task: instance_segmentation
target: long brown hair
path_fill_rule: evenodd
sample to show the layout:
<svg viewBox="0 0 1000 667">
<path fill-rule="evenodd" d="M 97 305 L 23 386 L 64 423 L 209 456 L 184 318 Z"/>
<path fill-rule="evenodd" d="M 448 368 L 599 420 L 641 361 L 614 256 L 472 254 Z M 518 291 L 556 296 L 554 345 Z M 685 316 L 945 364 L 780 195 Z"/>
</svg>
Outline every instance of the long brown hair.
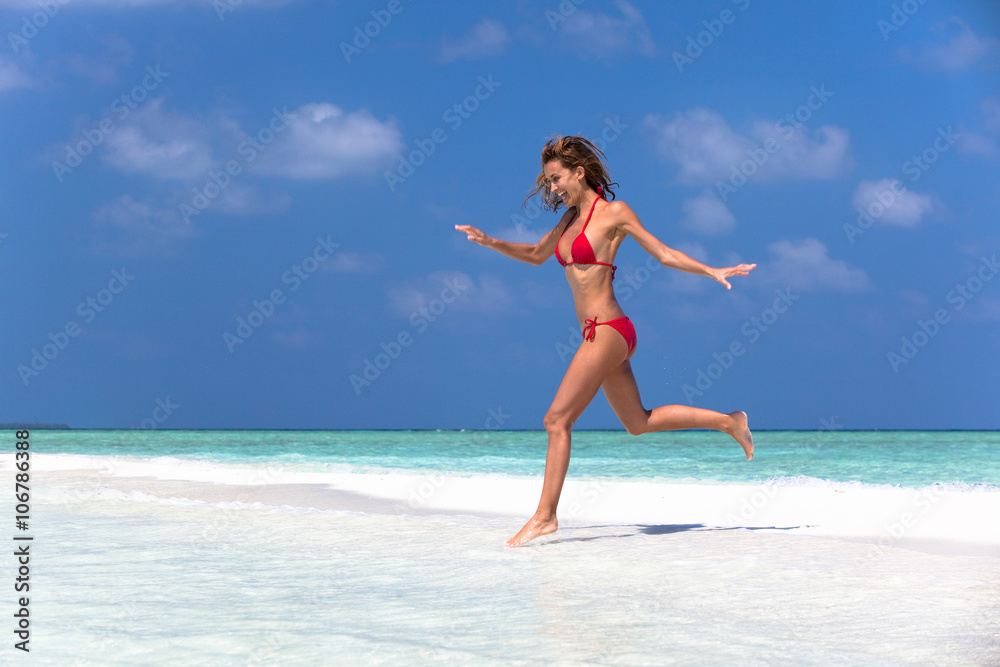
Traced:
<svg viewBox="0 0 1000 667">
<path fill-rule="evenodd" d="M 567 169 L 573 171 L 579 166 L 584 169 L 586 184 L 596 191 L 600 185 L 605 198 L 615 199 L 611 187 L 619 184 L 611 182 L 605 162 L 606 157 L 602 151 L 586 138 L 578 136 L 561 137 L 556 135 L 545 144 L 541 154 L 542 171 L 536 179 L 534 188 L 526 197 L 522 206 L 535 195 L 541 193 L 543 201 L 542 209 L 557 211 L 562 204 L 561 200 L 551 194 L 550 187 L 544 172 L 544 165 L 553 160 L 557 160 Z"/>
</svg>

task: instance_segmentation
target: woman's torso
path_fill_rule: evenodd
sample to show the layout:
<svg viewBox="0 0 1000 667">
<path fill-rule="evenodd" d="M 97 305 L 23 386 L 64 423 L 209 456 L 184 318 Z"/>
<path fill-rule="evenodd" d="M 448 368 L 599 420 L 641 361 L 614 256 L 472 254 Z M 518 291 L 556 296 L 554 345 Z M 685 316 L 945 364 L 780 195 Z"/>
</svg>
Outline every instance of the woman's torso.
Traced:
<svg viewBox="0 0 1000 667">
<path fill-rule="evenodd" d="M 572 291 L 578 319 L 582 327 L 585 320 L 597 316 L 602 322 L 625 315 L 615 297 L 612 285 L 612 267 L 599 264 L 585 264 L 569 263 L 565 268 L 567 280 Z M 613 264 L 619 246 L 624 239 L 624 235 L 620 234 L 609 210 L 610 203 L 602 199 L 596 205 L 588 222 L 580 219 L 579 208 L 572 214 L 567 212 L 570 221 L 557 242 L 556 251 L 560 259 L 573 263 L 572 247 L 586 224 L 584 234 L 592 249 L 595 261 Z"/>
</svg>

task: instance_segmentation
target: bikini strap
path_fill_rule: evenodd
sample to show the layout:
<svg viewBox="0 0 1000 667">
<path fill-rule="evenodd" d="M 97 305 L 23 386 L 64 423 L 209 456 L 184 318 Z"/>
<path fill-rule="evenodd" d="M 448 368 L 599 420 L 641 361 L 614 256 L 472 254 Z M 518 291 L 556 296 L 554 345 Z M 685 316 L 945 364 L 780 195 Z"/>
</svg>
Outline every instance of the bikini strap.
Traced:
<svg viewBox="0 0 1000 667">
<path fill-rule="evenodd" d="M 593 202 L 587 218 L 581 231 L 582 234 L 585 231 L 594 210 L 596 206 L 596 202 L 601 198 L 602 187 L 598 185 L 598 195 Z"/>
<path fill-rule="evenodd" d="M 596 190 L 599 197 L 594 199 L 590 212 L 581 232 L 581 234 L 585 231 L 595 207 L 597 199 L 604 199 L 603 189 L 602 185 L 598 185 Z M 615 273 L 617 267 L 607 263 L 594 261 L 593 264 L 608 266 L 612 268 L 612 281 L 614 281 Z"/>
</svg>

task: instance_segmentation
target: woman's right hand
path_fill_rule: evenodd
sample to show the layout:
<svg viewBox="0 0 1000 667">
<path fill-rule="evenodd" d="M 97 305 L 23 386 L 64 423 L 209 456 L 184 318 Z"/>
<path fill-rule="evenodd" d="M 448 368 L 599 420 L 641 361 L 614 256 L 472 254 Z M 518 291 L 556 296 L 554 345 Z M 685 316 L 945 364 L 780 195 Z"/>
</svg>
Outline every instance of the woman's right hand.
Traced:
<svg viewBox="0 0 1000 667">
<path fill-rule="evenodd" d="M 490 243 L 493 239 L 477 228 L 470 225 L 455 225 L 455 229 L 461 232 L 467 233 L 469 241 L 474 241 L 485 247 L 489 247 Z"/>
</svg>

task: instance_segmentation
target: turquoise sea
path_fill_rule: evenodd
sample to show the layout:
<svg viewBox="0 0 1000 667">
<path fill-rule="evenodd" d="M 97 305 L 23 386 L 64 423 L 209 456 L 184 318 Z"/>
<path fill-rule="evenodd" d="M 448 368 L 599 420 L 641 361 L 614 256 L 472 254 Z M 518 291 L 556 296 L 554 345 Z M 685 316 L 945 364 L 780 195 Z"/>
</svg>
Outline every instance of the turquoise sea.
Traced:
<svg viewBox="0 0 1000 667">
<path fill-rule="evenodd" d="M 757 483 L 768 481 L 783 483 L 854 482 L 866 484 L 921 487 L 933 484 L 1000 486 L 1000 431 L 820 431 L 755 431 L 755 460 L 746 463 L 737 444 L 726 435 L 709 431 L 682 431 L 631 436 L 622 431 L 574 431 L 569 477 L 645 479 L 691 483 Z M 291 470 L 314 472 L 440 472 L 463 475 L 492 474 L 524 476 L 543 474 L 547 439 L 542 431 L 99 431 L 53 430 L 35 432 L 34 452 L 43 453 L 80 454 L 151 459 L 161 457 L 247 465 L 278 464 Z"/>
</svg>

